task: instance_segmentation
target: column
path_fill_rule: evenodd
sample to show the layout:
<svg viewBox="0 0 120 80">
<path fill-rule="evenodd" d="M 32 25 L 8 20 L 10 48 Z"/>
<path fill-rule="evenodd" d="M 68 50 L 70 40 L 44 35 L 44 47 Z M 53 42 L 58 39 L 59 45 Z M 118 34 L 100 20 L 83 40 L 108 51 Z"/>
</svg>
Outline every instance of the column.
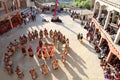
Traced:
<svg viewBox="0 0 120 80">
<path fill-rule="evenodd" d="M 3 2 L 4 7 L 6 14 L 9 12 L 8 7 L 6 3 L 7 2 Z"/>
<path fill-rule="evenodd" d="M 115 37 L 114 43 L 118 44 L 117 43 L 119 42 L 120 38 L 120 27 L 117 32 L 117 35 Z"/>
<path fill-rule="evenodd" d="M 111 51 L 110 51 L 106 59 L 106 62 L 110 62 L 111 59 L 113 55 Z"/>
<path fill-rule="evenodd" d="M 104 40 L 102 37 L 102 35 L 99 43 L 98 46 L 101 46 Z"/>
<path fill-rule="evenodd" d="M 10 27 L 13 28 L 13 26 L 10 16 L 9 19 Z"/>
<path fill-rule="evenodd" d="M 105 22 L 104 29 L 106 29 L 106 28 L 109 23 L 111 13 L 112 12 L 108 11 L 107 17 Z"/>
<path fill-rule="evenodd" d="M 98 21 L 101 15 L 102 10 L 102 6 L 100 5 L 99 11 L 98 15 L 97 20 Z"/>
<path fill-rule="evenodd" d="M 16 9 L 19 9 L 18 0 L 15 0 L 16 4 Z"/>
<path fill-rule="evenodd" d="M 96 3 L 95 1 L 94 6 L 93 13 L 95 13 L 96 7 Z"/>
<path fill-rule="evenodd" d="M 112 22 L 114 22 L 114 19 L 116 15 L 116 11 L 114 11 L 112 17 Z"/>
<path fill-rule="evenodd" d="M 98 30 L 95 26 L 94 35 L 98 32 Z"/>
</svg>

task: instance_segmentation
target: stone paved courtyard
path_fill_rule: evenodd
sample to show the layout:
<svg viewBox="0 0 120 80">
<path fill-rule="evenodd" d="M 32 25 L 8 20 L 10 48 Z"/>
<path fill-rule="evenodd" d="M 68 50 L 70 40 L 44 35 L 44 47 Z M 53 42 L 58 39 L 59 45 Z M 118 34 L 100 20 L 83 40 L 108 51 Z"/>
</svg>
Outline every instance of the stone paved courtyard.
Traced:
<svg viewBox="0 0 120 80">
<path fill-rule="evenodd" d="M 24 76 L 25 74 L 24 80 L 32 80 L 29 70 L 33 67 L 35 68 L 39 76 L 38 76 L 37 80 L 104 80 L 104 77 L 102 68 L 100 66 L 100 61 L 99 61 L 97 53 L 96 54 L 93 48 L 89 42 L 85 39 L 83 39 L 83 43 L 81 44 L 77 39 L 77 37 L 76 37 L 79 32 L 82 33 L 83 33 L 84 37 L 85 38 L 87 31 L 82 28 L 84 27 L 80 25 L 80 21 L 78 20 L 73 21 L 71 17 L 70 19 L 70 16 L 64 13 L 62 14 L 60 14 L 60 19 L 64 22 L 62 23 L 51 23 L 53 22 L 46 23 L 41 21 L 41 17 L 43 17 L 49 20 L 49 22 L 52 16 L 48 14 L 39 14 L 38 13 L 36 22 L 32 22 L 27 24 L 26 26 L 24 25 L 21 26 L 13 29 L 10 31 L 0 36 L 0 63 L 1 61 L 0 68 L 0 75 L 1 79 L 0 80 L 17 80 L 17 76 L 15 73 L 11 75 L 8 75 L 5 69 L 4 70 L 3 55 L 6 49 L 6 47 L 9 43 L 11 40 L 11 42 L 15 39 L 19 39 L 19 36 L 23 34 L 27 34 L 28 33 L 28 29 L 29 31 L 37 29 L 39 31 L 40 29 L 44 30 L 44 28 L 47 28 L 48 32 L 50 29 L 60 31 L 68 38 L 69 38 L 70 44 L 70 48 L 69 53 L 67 57 L 66 63 L 64 65 L 61 61 L 61 55 L 62 45 L 60 50 L 57 49 L 57 45 L 55 45 L 55 55 L 56 57 L 59 61 L 59 69 L 57 70 L 53 70 L 51 64 L 52 59 L 47 58 L 45 61 L 47 64 L 49 69 L 49 73 L 46 75 L 44 75 L 41 73 L 40 66 L 44 61 L 43 59 L 39 60 L 37 57 L 37 54 L 35 54 L 34 58 L 30 58 L 28 55 L 25 57 L 24 58 L 21 52 L 21 49 L 17 49 L 19 50 L 13 55 L 13 60 L 14 68 L 15 70 L 16 65 L 19 65 L 21 70 L 24 71 Z M 32 45 L 35 53 L 35 49 L 38 44 L 38 40 L 35 40 L 31 42 L 28 42 L 26 46 L 28 47 L 29 44 L 33 44 Z M 50 38 L 44 38 L 44 41 L 51 42 Z"/>
</svg>

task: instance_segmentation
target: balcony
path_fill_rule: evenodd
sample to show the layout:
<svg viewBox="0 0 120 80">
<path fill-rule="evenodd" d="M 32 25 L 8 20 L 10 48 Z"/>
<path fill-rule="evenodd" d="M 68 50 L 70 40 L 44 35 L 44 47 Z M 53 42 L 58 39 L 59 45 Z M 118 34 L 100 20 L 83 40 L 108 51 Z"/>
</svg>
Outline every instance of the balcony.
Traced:
<svg viewBox="0 0 120 80">
<path fill-rule="evenodd" d="M 98 21 L 97 23 L 97 20 L 93 18 L 92 21 L 93 22 L 94 22 L 97 28 L 99 28 L 100 31 L 102 35 L 107 41 L 110 48 L 116 56 L 120 59 L 120 55 L 119 57 L 120 53 L 119 52 L 120 50 L 120 46 L 119 46 L 112 41 L 114 40 L 112 40 L 110 35 L 102 28 L 100 27 L 102 27 L 99 23 Z"/>
<path fill-rule="evenodd" d="M 19 9 L 12 11 L 10 10 L 8 14 L 6 14 L 5 10 L 1 10 L 0 13 L 0 21 L 3 21 L 4 19 L 8 19 L 9 16 L 12 16 L 21 11 L 19 10 L 21 9 Z"/>
</svg>

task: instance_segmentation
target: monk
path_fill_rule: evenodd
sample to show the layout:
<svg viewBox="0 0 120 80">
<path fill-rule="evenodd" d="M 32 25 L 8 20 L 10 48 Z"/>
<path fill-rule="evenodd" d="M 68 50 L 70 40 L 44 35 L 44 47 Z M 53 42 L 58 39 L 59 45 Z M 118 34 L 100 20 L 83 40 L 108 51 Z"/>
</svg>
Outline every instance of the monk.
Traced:
<svg viewBox="0 0 120 80">
<path fill-rule="evenodd" d="M 62 62 L 65 63 L 67 54 L 64 54 L 62 57 Z"/>
<path fill-rule="evenodd" d="M 53 33 L 52 28 L 49 33 L 50 38 L 53 38 Z"/>
<path fill-rule="evenodd" d="M 43 39 L 43 31 L 41 29 L 39 33 L 41 39 Z"/>
<path fill-rule="evenodd" d="M 35 40 L 35 34 L 32 30 L 32 39 Z"/>
<path fill-rule="evenodd" d="M 30 30 L 28 34 L 29 41 L 32 41 L 32 33 L 31 35 Z"/>
<path fill-rule="evenodd" d="M 43 44 L 42 39 L 39 40 L 39 44 L 40 50 L 42 48 Z"/>
<path fill-rule="evenodd" d="M 16 39 L 14 41 L 15 49 L 16 51 L 19 47 L 19 43 Z"/>
<path fill-rule="evenodd" d="M 46 28 L 45 27 L 44 32 L 45 37 L 48 37 L 48 32 Z"/>
<path fill-rule="evenodd" d="M 32 51 L 32 46 L 30 45 L 28 49 L 29 56 L 32 57 L 34 56 L 33 49 Z"/>
<path fill-rule="evenodd" d="M 36 40 L 38 37 L 38 32 L 39 31 L 35 30 L 35 34 Z"/>
<path fill-rule="evenodd" d="M 29 71 L 31 75 L 33 80 L 36 80 L 38 76 L 34 68 L 30 69 Z"/>
<path fill-rule="evenodd" d="M 26 50 L 25 45 L 22 45 L 22 49 L 21 47 L 23 55 L 26 56 L 27 54 L 26 55 Z"/>
<path fill-rule="evenodd" d="M 42 59 L 42 52 L 43 51 L 39 50 L 38 58 L 41 59 Z"/>
<path fill-rule="evenodd" d="M 18 76 L 18 77 L 20 80 L 23 79 L 24 75 L 23 73 L 19 68 L 19 66 L 16 66 L 16 70 L 15 71 Z"/>
<path fill-rule="evenodd" d="M 13 72 L 13 70 L 12 65 L 11 65 L 8 63 L 5 64 L 5 68 L 8 72 L 8 73 L 12 74 Z"/>
<path fill-rule="evenodd" d="M 52 68 L 56 70 L 56 68 L 57 70 L 59 65 L 58 64 L 58 60 L 56 59 L 54 59 L 52 63 Z"/>
<path fill-rule="evenodd" d="M 47 50 L 45 46 L 43 49 L 43 56 L 45 60 L 47 57 Z"/>
<path fill-rule="evenodd" d="M 49 50 L 51 50 L 49 52 L 50 58 L 53 58 L 54 54 L 54 48 L 53 44 L 51 45 Z"/>
<path fill-rule="evenodd" d="M 41 67 L 42 71 L 43 72 L 41 73 L 46 75 L 48 72 L 48 68 L 46 64 L 44 63 Z"/>
</svg>

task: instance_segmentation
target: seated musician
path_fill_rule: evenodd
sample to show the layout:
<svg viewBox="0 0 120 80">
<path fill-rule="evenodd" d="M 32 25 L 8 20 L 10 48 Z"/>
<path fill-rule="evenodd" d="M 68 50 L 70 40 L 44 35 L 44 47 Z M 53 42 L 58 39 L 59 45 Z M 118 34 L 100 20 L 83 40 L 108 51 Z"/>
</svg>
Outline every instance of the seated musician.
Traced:
<svg viewBox="0 0 120 80">
<path fill-rule="evenodd" d="M 33 49 L 32 51 L 32 46 L 30 45 L 28 49 L 29 56 L 32 57 L 34 56 Z"/>
<path fill-rule="evenodd" d="M 16 66 L 16 68 L 15 72 L 18 73 L 20 71 L 19 66 Z"/>
<path fill-rule="evenodd" d="M 56 59 L 54 59 L 52 63 L 52 68 L 56 70 L 56 68 L 57 70 L 59 65 L 58 64 L 58 60 Z"/>
<path fill-rule="evenodd" d="M 13 73 L 13 69 L 11 63 L 12 62 L 9 62 L 5 64 L 5 68 L 8 72 L 8 73 L 12 74 Z"/>
<path fill-rule="evenodd" d="M 33 80 L 36 80 L 38 76 L 34 68 L 30 69 L 29 71 L 31 75 Z"/>
<path fill-rule="evenodd" d="M 15 52 L 15 50 L 16 52 L 15 47 L 13 43 L 11 43 L 11 46 L 10 46 L 13 52 Z"/>
<path fill-rule="evenodd" d="M 13 52 L 10 50 L 8 50 L 8 55 L 11 56 L 13 55 Z"/>
<path fill-rule="evenodd" d="M 4 55 L 4 63 L 7 63 L 9 60 L 10 56 L 6 53 Z"/>
<path fill-rule="evenodd" d="M 16 66 L 16 70 L 15 71 L 18 76 L 19 79 L 23 79 L 24 75 L 23 73 L 19 68 L 19 66 Z"/>
<path fill-rule="evenodd" d="M 42 72 L 42 74 L 47 74 L 48 72 L 48 68 L 46 64 L 45 63 L 41 66 Z"/>
<path fill-rule="evenodd" d="M 15 38 L 14 43 L 16 51 L 19 47 L 19 43 Z"/>
</svg>

